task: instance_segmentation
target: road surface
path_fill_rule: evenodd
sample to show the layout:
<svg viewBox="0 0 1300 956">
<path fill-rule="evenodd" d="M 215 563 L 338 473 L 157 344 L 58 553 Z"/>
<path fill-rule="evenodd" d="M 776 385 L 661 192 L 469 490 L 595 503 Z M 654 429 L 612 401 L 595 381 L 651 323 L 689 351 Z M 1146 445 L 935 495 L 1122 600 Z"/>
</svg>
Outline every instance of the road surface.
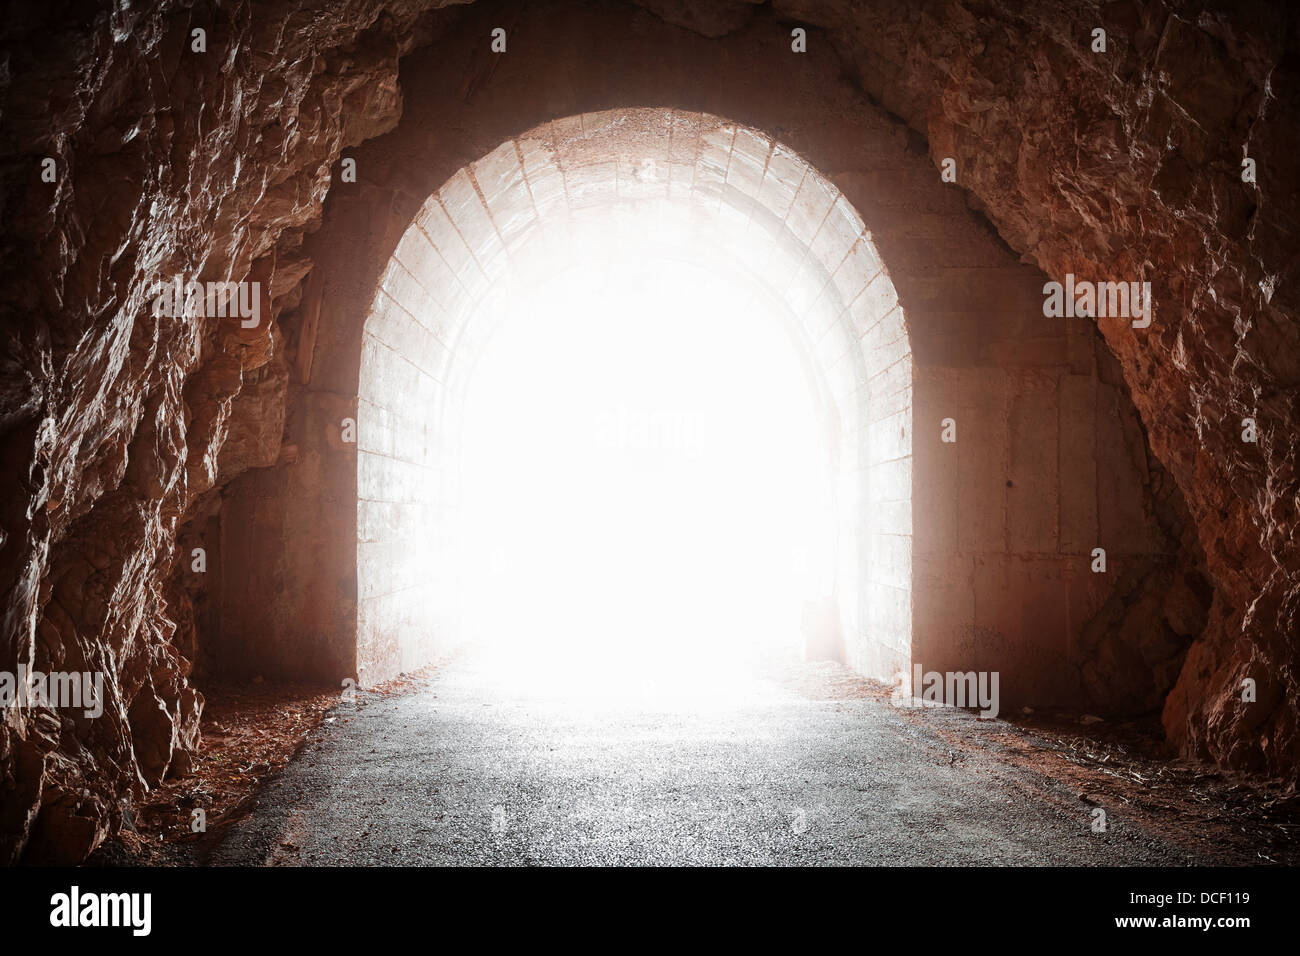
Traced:
<svg viewBox="0 0 1300 956">
<path fill-rule="evenodd" d="M 1008 756 L 1000 741 L 1017 731 L 1002 721 L 981 720 L 968 710 L 899 710 L 879 692 L 836 692 L 855 683 L 836 665 L 794 665 L 800 672 L 770 677 L 731 675 L 712 691 L 664 697 L 646 684 L 612 682 L 595 697 L 501 681 L 481 660 L 454 661 L 402 694 L 362 694 L 355 704 L 341 704 L 285 771 L 266 787 L 253 814 L 232 826 L 212 854 L 211 863 L 257 865 L 592 865 L 1097 864 L 1192 864 L 1213 862 L 1156 834 L 1120 803 L 1106 809 L 1106 830 L 1095 830 L 1097 800 Z"/>
</svg>

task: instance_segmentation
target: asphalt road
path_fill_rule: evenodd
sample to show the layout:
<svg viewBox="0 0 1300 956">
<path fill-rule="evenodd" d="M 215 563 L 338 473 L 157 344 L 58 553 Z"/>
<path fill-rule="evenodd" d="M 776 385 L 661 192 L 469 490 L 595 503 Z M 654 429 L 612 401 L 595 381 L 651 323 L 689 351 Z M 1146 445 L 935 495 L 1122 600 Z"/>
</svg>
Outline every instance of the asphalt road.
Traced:
<svg viewBox="0 0 1300 956">
<path fill-rule="evenodd" d="M 999 723 L 956 710 L 899 711 L 877 695 L 814 699 L 841 675 L 828 665 L 805 665 L 796 682 L 732 676 L 718 693 L 664 700 L 630 683 L 593 700 L 499 684 L 485 664 L 460 660 L 400 696 L 362 695 L 356 704 L 341 704 L 300 754 L 262 794 L 256 811 L 233 827 L 213 852 L 211 863 L 252 865 L 360 865 L 699 864 L 703 865 L 982 864 L 1186 865 L 1207 862 L 1153 834 L 1119 807 L 1109 809 L 1105 832 L 1093 832 L 1094 808 L 1080 801 L 1078 790 L 1004 758 L 993 741 Z"/>
</svg>

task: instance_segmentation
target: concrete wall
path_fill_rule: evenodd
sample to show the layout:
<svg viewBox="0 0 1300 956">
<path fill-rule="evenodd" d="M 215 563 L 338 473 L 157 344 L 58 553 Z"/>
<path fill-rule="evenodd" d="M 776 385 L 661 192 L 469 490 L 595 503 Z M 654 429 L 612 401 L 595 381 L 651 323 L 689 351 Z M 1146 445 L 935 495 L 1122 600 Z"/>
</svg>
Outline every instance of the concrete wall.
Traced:
<svg viewBox="0 0 1300 956">
<path fill-rule="evenodd" d="M 943 358 L 943 363 L 919 361 L 916 375 L 913 569 L 919 599 L 914 608 L 914 658 L 928 670 L 998 670 L 1005 704 L 1087 704 L 1079 672 L 1088 656 L 1079 636 L 1128 570 L 1162 562 L 1173 546 L 1159 525 L 1147 488 L 1150 481 L 1145 443 L 1135 412 L 1119 387 L 1102 380 L 1098 359 L 1106 356 L 1093 328 L 1085 319 L 1045 319 L 1041 314 L 1043 275 L 1034 269 L 998 261 L 976 271 L 963 266 L 937 270 L 933 292 L 909 309 L 909 317 L 942 316 L 946 326 L 970 335 L 964 348 L 926 349 L 923 358 Z M 1092 572 L 1093 548 L 1106 550 L 1106 572 Z M 943 420 L 956 422 L 956 442 L 942 441 Z"/>
</svg>

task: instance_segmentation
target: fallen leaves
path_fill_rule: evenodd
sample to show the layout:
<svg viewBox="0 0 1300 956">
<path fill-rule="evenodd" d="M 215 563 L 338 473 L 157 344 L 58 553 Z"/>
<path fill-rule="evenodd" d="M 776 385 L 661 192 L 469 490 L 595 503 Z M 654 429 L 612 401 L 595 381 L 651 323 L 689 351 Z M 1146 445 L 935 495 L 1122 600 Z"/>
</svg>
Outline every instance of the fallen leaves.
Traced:
<svg viewBox="0 0 1300 956">
<path fill-rule="evenodd" d="M 135 833 L 125 832 L 121 841 L 127 851 L 150 863 L 159 848 L 153 844 L 195 843 L 206 835 L 191 828 L 195 810 L 203 810 L 207 835 L 246 811 L 258 786 L 288 763 L 339 698 L 335 690 L 313 685 L 279 685 L 263 682 L 219 685 L 205 690 L 206 702 L 201 724 L 202 740 L 189 774 L 177 779 L 169 779 L 139 800 L 135 807 Z"/>
</svg>

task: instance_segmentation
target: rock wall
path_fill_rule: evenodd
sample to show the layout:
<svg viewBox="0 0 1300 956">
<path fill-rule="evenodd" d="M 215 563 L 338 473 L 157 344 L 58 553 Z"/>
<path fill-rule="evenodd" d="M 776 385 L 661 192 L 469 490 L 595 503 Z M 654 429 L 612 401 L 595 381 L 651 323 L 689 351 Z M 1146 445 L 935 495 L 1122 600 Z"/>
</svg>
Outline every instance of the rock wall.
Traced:
<svg viewBox="0 0 1300 956">
<path fill-rule="evenodd" d="M 436 38 L 445 18 L 416 0 L 248 0 L 242 3 L 158 3 L 103 12 L 59 1 L 9 11 L 0 31 L 0 347 L 0 668 L 95 669 L 107 675 L 106 718 L 92 721 L 45 709 L 6 709 L 0 717 L 0 861 L 77 862 L 121 822 L 131 794 L 185 768 L 202 703 L 189 678 L 214 601 L 190 554 L 213 540 L 210 523 L 232 481 L 266 482 L 262 469 L 299 453 L 281 439 L 300 420 L 338 413 L 328 393 L 300 402 L 301 369 L 312 364 L 315 302 L 303 235 L 315 228 L 341 150 L 392 129 L 401 112 L 398 59 Z M 761 14 L 747 4 L 654 2 L 655 14 L 721 40 L 759 14 L 817 27 L 863 95 L 915 129 L 935 161 L 956 158 L 959 185 L 1012 249 L 1050 275 L 1150 280 L 1156 317 L 1148 330 L 1099 320 L 1155 453 L 1178 487 L 1152 491 L 1173 515 L 1182 491 L 1213 587 L 1212 607 L 1163 710 L 1170 740 L 1185 753 L 1234 767 L 1295 776 L 1298 760 L 1295 628 L 1300 602 L 1294 427 L 1300 370 L 1295 278 L 1297 15 L 1267 3 L 929 2 L 778 0 Z M 154 283 L 174 277 L 260 282 L 267 320 L 249 330 L 238 322 L 154 317 Z M 1199 630 L 1195 586 L 1170 582 L 1174 597 L 1150 613 L 1184 635 Z M 788 67 L 784 49 L 753 63 L 756 91 Z M 1258 682 L 1259 702 L 1243 706 L 1238 687 L 1247 676 Z M 489 61 L 458 92 L 464 98 L 492 72 Z M 1258 421 L 1258 442 L 1241 441 L 1244 417 Z M 1241 181 L 1242 157 L 1257 162 L 1256 183 Z M 1106 29 L 1106 53 L 1091 51 L 1093 28 Z"/>
<path fill-rule="evenodd" d="M 854 67 L 865 91 L 928 138 L 933 158 L 955 157 L 961 182 L 1010 246 L 1054 277 L 1149 280 L 1156 304 L 1153 326 L 1137 331 L 1124 321 L 1098 320 L 1099 328 L 1119 362 L 1155 453 L 1185 495 L 1215 590 L 1209 616 L 1163 709 L 1166 733 L 1180 752 L 1232 767 L 1295 776 L 1300 758 L 1296 625 L 1300 619 L 1300 549 L 1295 542 L 1298 499 L 1295 432 L 1300 365 L 1295 246 L 1300 210 L 1300 130 L 1295 122 L 1300 101 L 1299 22 L 1295 8 L 1261 2 L 1037 3 L 970 2 L 834 4 L 777 1 L 778 12 L 822 25 Z M 1243 680 L 1256 681 L 1257 702 L 1242 702 Z M 1246 417 L 1258 424 L 1257 442 L 1241 440 Z M 1243 182 L 1243 158 L 1255 160 L 1255 182 Z M 1092 52 L 1097 27 L 1106 31 L 1106 52 Z"/>
<path fill-rule="evenodd" d="M 0 591 L 5 595 L 0 669 L 96 670 L 106 674 L 104 718 L 93 721 L 41 708 L 4 710 L 0 722 L 0 861 L 79 862 L 122 818 L 126 797 L 184 768 L 197 739 L 201 698 L 189 682 L 194 646 L 192 605 L 178 576 L 193 574 L 190 553 L 177 550 L 176 529 L 241 469 L 272 464 L 279 455 L 285 386 L 283 343 L 274 321 L 311 265 L 300 253 L 301 236 L 316 220 L 340 149 L 389 129 L 401 111 L 396 81 L 398 55 L 418 40 L 416 4 L 351 3 L 152 4 L 97 13 L 87 4 L 31 4 L 7 11 L 1 44 L 3 253 L 0 257 L 0 501 Z M 237 321 L 154 317 L 155 283 L 175 278 L 261 282 L 265 320 L 250 330 Z M 54 160 L 52 182 L 42 179 L 44 159 Z M 205 52 L 196 51 L 194 29 L 203 29 Z"/>
</svg>

